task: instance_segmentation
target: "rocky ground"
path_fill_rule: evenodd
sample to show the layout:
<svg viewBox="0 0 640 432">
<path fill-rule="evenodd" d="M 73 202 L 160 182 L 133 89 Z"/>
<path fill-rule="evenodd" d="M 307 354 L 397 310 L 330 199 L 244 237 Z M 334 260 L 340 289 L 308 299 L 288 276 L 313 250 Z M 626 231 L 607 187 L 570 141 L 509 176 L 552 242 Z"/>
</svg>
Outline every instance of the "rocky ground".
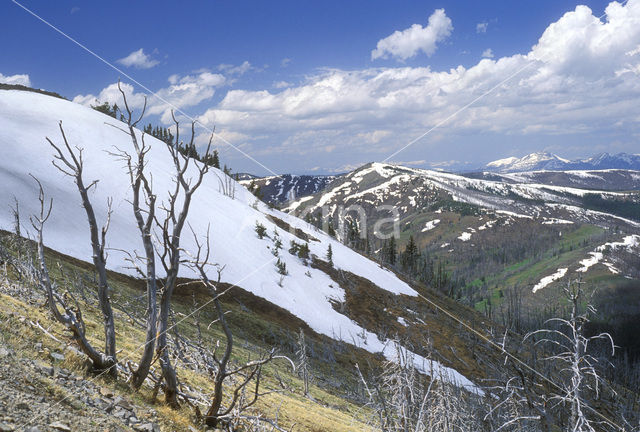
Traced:
<svg viewBox="0 0 640 432">
<path fill-rule="evenodd" d="M 11 431 L 45 432 L 76 431 L 133 431 L 160 432 L 156 411 L 148 406 L 138 406 L 125 396 L 118 395 L 98 377 L 84 374 L 85 368 L 77 364 L 77 350 L 57 337 L 40 324 L 37 307 L 44 303 L 44 299 L 37 290 L 29 289 L 27 284 L 13 283 L 3 277 L 0 281 L 0 432 Z M 69 365 L 78 366 L 71 370 L 64 367 Z M 12 303 L 13 299 L 19 299 L 22 303 Z"/>
<path fill-rule="evenodd" d="M 160 430 L 155 421 L 156 411 L 139 408 L 121 396 L 115 396 L 111 390 L 96 383 L 86 377 L 57 366 L 60 361 L 64 360 L 64 353 L 49 353 L 49 361 L 28 358 L 7 346 L 0 346 L 0 432 L 9 431 L 27 431 L 32 432 L 43 431 L 135 431 L 154 432 Z"/>
</svg>

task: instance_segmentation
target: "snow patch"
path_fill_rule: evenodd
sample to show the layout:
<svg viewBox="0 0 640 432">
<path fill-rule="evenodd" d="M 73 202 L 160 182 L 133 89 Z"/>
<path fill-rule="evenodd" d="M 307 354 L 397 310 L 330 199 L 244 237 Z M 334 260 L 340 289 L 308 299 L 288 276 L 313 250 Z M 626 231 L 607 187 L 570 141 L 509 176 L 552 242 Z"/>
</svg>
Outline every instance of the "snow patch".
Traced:
<svg viewBox="0 0 640 432">
<path fill-rule="evenodd" d="M 425 226 L 421 231 L 421 232 L 425 232 L 434 229 L 436 225 L 440 222 L 440 219 L 435 219 L 431 221 L 428 221 L 425 225 Z"/>
<path fill-rule="evenodd" d="M 563 277 L 566 273 L 568 269 L 566 268 L 560 268 L 557 272 L 549 276 L 542 278 L 538 284 L 533 287 L 532 292 L 534 293 L 543 288 L 547 286 L 553 282 Z"/>
<path fill-rule="evenodd" d="M 562 219 L 552 218 L 545 218 L 545 220 L 541 223 L 545 225 L 558 224 L 572 224 L 575 222 L 571 221 Z"/>
<path fill-rule="evenodd" d="M 471 239 L 472 234 L 467 232 L 463 232 L 458 238 L 459 239 L 462 241 L 467 241 Z"/>
<path fill-rule="evenodd" d="M 591 257 L 586 259 L 582 259 L 579 263 L 583 266 L 575 271 L 579 272 L 586 272 L 588 269 L 602 260 L 603 256 L 602 252 L 590 252 Z"/>
</svg>

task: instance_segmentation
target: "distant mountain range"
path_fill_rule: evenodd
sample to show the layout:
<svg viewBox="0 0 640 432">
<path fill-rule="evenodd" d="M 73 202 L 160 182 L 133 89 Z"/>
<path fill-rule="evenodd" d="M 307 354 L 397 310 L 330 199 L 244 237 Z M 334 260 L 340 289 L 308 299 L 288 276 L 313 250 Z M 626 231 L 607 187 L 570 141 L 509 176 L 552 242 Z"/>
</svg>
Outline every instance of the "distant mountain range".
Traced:
<svg viewBox="0 0 640 432">
<path fill-rule="evenodd" d="M 313 175 L 298 175 L 284 174 L 280 176 L 256 177 L 249 174 L 243 174 L 237 177 L 240 183 L 252 190 L 259 187 L 259 194 L 264 201 L 273 204 L 279 204 L 302 197 L 314 194 L 324 189 L 337 176 Z"/>
<path fill-rule="evenodd" d="M 521 158 L 511 157 L 494 161 L 487 164 L 483 170 L 503 173 L 533 171 L 601 170 L 613 169 L 640 170 L 640 155 L 623 153 L 614 154 L 602 153 L 586 159 L 570 160 L 562 158 L 554 154 L 546 152 L 538 152 L 527 155 Z"/>
</svg>

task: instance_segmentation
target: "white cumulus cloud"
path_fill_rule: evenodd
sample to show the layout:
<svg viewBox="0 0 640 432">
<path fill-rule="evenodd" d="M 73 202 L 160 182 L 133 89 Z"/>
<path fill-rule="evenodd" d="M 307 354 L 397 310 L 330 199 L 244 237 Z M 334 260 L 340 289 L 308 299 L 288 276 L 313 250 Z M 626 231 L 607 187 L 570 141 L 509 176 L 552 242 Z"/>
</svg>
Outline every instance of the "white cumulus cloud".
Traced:
<svg viewBox="0 0 640 432">
<path fill-rule="evenodd" d="M 281 87 L 270 82 L 262 89 L 229 89 L 219 102 L 211 105 L 197 118 L 210 127 L 240 134 L 237 142 L 247 152 L 272 168 L 285 170 L 294 163 L 300 172 L 320 165 L 328 169 L 369 160 L 381 160 L 446 119 L 445 124 L 399 154 L 397 160 L 439 160 L 481 158 L 498 159 L 516 145 L 522 152 L 539 150 L 540 143 L 566 146 L 555 150 L 568 157 L 575 156 L 564 152 L 570 148 L 578 157 L 595 153 L 596 143 L 618 143 L 617 150 L 634 153 L 640 131 L 640 15 L 640 0 L 630 0 L 624 5 L 613 2 L 606 9 L 606 16 L 600 21 L 588 7 L 579 6 L 549 25 L 532 49 L 508 56 L 480 59 L 476 64 L 437 70 L 427 67 L 387 67 L 356 70 L 322 69 L 298 82 Z M 174 76 L 160 93 L 192 104 L 227 83 L 222 75 Z M 162 111 L 164 105 L 154 102 L 153 110 Z"/>
<path fill-rule="evenodd" d="M 255 151 L 268 155 L 284 149 L 292 154 L 323 154 L 328 147 L 339 143 L 347 143 L 351 157 L 366 155 L 368 160 L 385 157 L 422 134 L 495 86 L 499 87 L 450 119 L 444 126 L 411 146 L 403 157 L 419 159 L 428 144 L 437 149 L 441 142 L 458 142 L 460 146 L 446 145 L 433 157 L 448 158 L 456 155 L 445 152 L 470 148 L 469 136 L 474 135 L 474 143 L 484 134 L 501 134 L 505 143 L 538 141 L 552 137 L 579 137 L 585 134 L 615 137 L 639 135 L 640 100 L 640 54 L 634 53 L 640 43 L 640 0 L 630 0 L 624 7 L 614 2 L 607 9 L 607 16 L 601 21 L 586 7 L 580 6 L 549 25 L 531 51 L 504 57 L 484 58 L 471 67 L 460 66 L 440 71 L 425 67 L 397 67 L 354 70 L 325 69 L 299 84 L 272 90 L 230 90 L 219 103 L 200 116 L 205 123 L 244 133 L 255 140 Z M 574 147 L 582 145 L 585 156 L 594 150 L 580 138 L 575 138 Z M 341 163 L 351 163 L 341 156 Z M 313 160 L 314 167 L 321 161 Z"/>
<path fill-rule="evenodd" d="M 438 9 L 429 17 L 427 26 L 424 27 L 419 24 L 414 24 L 410 27 L 401 31 L 396 31 L 389 36 L 378 41 L 376 48 L 371 53 L 371 59 L 395 57 L 403 61 L 416 55 L 421 51 L 430 57 L 436 50 L 438 43 L 446 39 L 451 33 L 453 29 L 451 18 L 447 17 L 444 9 Z"/>
<path fill-rule="evenodd" d="M 217 88 L 223 86 L 226 82 L 226 78 L 220 74 L 204 71 L 197 74 L 181 76 L 173 75 L 168 78 L 169 85 L 156 91 L 154 95 L 148 95 L 147 106 L 147 115 L 160 115 L 164 123 L 171 124 L 170 110 L 175 107 L 181 110 L 194 106 L 213 97 Z M 73 101 L 87 106 L 105 102 L 121 104 L 122 96 L 118 89 L 117 83 L 113 83 L 103 89 L 99 94 L 77 95 Z M 123 82 L 122 87 L 127 97 L 130 108 L 141 109 L 144 104 L 144 94 L 135 92 L 132 85 Z"/>
<path fill-rule="evenodd" d="M 8 76 L 6 76 L 0 73 L 0 83 L 9 84 L 17 84 L 27 86 L 31 86 L 29 74 L 19 74 Z"/>
<path fill-rule="evenodd" d="M 133 67 L 139 69 L 148 69 L 153 67 L 159 64 L 160 62 L 154 59 L 149 55 L 144 53 L 143 48 L 132 52 L 127 56 L 123 58 L 117 60 L 117 62 L 127 67 Z"/>
<path fill-rule="evenodd" d="M 494 54 L 491 48 L 487 48 L 489 49 L 484 50 L 482 54 L 482 57 L 485 58 L 493 58 L 494 56 Z"/>
</svg>

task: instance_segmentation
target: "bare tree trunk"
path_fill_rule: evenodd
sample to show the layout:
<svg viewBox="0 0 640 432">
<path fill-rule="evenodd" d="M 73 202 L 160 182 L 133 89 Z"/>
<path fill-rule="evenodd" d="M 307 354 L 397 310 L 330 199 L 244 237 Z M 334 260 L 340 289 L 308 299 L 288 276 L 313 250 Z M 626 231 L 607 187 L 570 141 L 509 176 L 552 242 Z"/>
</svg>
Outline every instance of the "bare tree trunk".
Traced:
<svg viewBox="0 0 640 432">
<path fill-rule="evenodd" d="M 176 372 L 170 361 L 169 352 L 167 344 L 167 335 L 169 318 L 169 314 L 171 306 L 171 296 L 173 289 L 167 293 L 165 285 L 165 290 L 161 296 L 160 311 L 158 322 L 157 351 L 163 375 L 164 383 L 165 402 L 172 407 L 177 408 L 179 405 L 177 399 L 177 389 L 178 385 Z"/>
<path fill-rule="evenodd" d="M 218 421 L 217 417 L 221 407 L 223 396 L 223 384 L 224 380 L 227 376 L 227 366 L 230 359 L 233 347 L 233 335 L 226 321 L 225 315 L 222 309 L 219 298 L 219 294 L 215 291 L 214 296 L 214 303 L 218 317 L 222 326 L 226 341 L 226 345 L 225 352 L 222 359 L 218 363 L 218 372 L 215 379 L 213 396 L 211 404 L 205 418 L 205 421 L 208 426 L 215 427 L 217 426 Z"/>
<path fill-rule="evenodd" d="M 138 268 L 137 263 L 133 263 L 140 274 L 146 281 L 147 300 L 146 335 L 144 349 L 137 369 L 133 371 L 130 381 L 132 387 L 139 390 L 149 373 L 154 357 L 158 318 L 157 305 L 156 259 L 151 230 L 154 222 L 156 197 L 153 193 L 151 183 L 144 172 L 146 155 L 150 148 L 145 145 L 143 132 L 141 139 L 143 145 L 138 144 L 135 128 L 144 115 L 146 107 L 146 100 L 140 116 L 134 123 L 132 119 L 132 113 L 128 105 L 126 95 L 118 83 L 118 87 L 123 97 L 125 107 L 128 115 L 127 119 L 128 131 L 134 147 L 136 159 L 133 163 L 133 157 L 123 150 L 119 156 L 126 161 L 133 193 L 132 202 L 132 208 L 141 237 L 145 253 L 144 261 L 146 265 L 144 270 Z M 141 207 L 141 192 L 147 208 L 143 211 Z"/>
<path fill-rule="evenodd" d="M 93 363 L 95 369 L 110 371 L 117 368 L 115 358 L 101 353 L 94 348 L 86 338 L 86 329 L 79 306 L 76 302 L 75 311 L 68 307 L 64 299 L 59 296 L 54 290 L 45 260 L 43 237 L 44 226 L 50 215 L 52 208 L 53 200 L 50 201 L 47 211 L 46 206 L 44 192 L 41 183 L 34 177 L 39 187 L 40 215 L 31 218 L 31 222 L 37 234 L 37 248 L 39 263 L 39 276 L 40 284 L 46 292 L 49 307 L 55 319 L 66 326 L 69 331 L 83 353 L 85 353 Z M 58 303 L 65 310 L 63 315 L 58 308 Z"/>
<path fill-rule="evenodd" d="M 306 343 L 304 332 L 302 328 L 300 328 L 299 333 L 297 344 L 298 345 L 296 355 L 298 373 L 301 378 L 303 382 L 303 396 L 309 396 L 309 391 L 310 377 Z"/>
<path fill-rule="evenodd" d="M 156 352 L 159 357 L 165 383 L 164 389 L 166 403 L 173 407 L 178 407 L 177 394 L 177 379 L 175 370 L 171 363 L 167 343 L 167 333 L 169 329 L 169 318 L 171 307 L 171 301 L 177 280 L 181 263 L 180 257 L 181 253 L 180 238 L 189 212 L 192 196 L 200 186 L 209 167 L 206 163 L 196 164 L 197 174 L 194 179 L 187 179 L 186 175 L 191 159 L 179 153 L 179 123 L 172 114 L 176 127 L 175 144 L 167 146 L 173 161 L 176 173 L 174 190 L 170 192 L 168 205 L 164 208 L 166 215 L 163 221 L 156 220 L 157 224 L 161 230 L 163 244 L 160 258 L 166 274 L 166 279 L 162 291 L 158 324 L 158 331 Z M 195 132 L 195 122 L 191 123 L 191 138 L 189 147 L 194 146 Z M 204 158 L 208 157 L 211 146 L 213 134 L 209 142 Z M 181 207 L 177 208 L 180 193 L 183 195 Z"/>
<path fill-rule="evenodd" d="M 54 164 L 61 172 L 74 178 L 76 184 L 81 197 L 82 204 L 86 213 L 89 225 L 93 260 L 98 276 L 98 299 L 103 318 L 105 341 L 105 354 L 113 359 L 114 363 L 117 363 L 116 354 L 115 324 L 110 300 L 106 269 L 106 260 L 104 252 L 106 234 L 108 229 L 111 207 L 109 202 L 109 212 L 105 226 L 99 232 L 94 210 L 88 195 L 88 191 L 97 184 L 97 179 L 85 187 L 83 176 L 83 168 L 82 149 L 79 149 L 77 156 L 71 149 L 62 126 L 62 121 L 59 126 L 66 150 L 68 154 L 64 154 L 60 147 L 56 146 L 50 139 L 46 138 L 49 143 L 58 153 L 55 157 L 60 164 L 54 160 Z M 112 377 L 117 378 L 117 368 L 113 367 L 108 371 Z"/>
<path fill-rule="evenodd" d="M 213 282 L 207 275 L 206 266 L 214 264 L 209 263 L 210 248 L 209 243 L 209 232 L 207 232 L 205 254 L 202 258 L 202 246 L 193 230 L 192 231 L 197 248 L 197 256 L 189 263 L 200 275 L 202 283 L 211 291 L 218 319 L 222 327 L 226 341 L 225 351 L 222 358 L 219 360 L 214 349 L 213 358 L 217 368 L 214 378 L 214 388 L 211 403 L 204 419 L 206 426 L 217 427 L 223 421 L 229 421 L 231 417 L 238 418 L 242 412 L 255 404 L 261 395 L 259 391 L 262 371 L 263 366 L 276 358 L 273 348 L 269 353 L 254 361 L 250 361 L 234 369 L 229 370 L 229 363 L 231 359 L 234 341 L 232 332 L 227 322 L 219 297 L 225 293 L 219 291 L 221 276 L 224 267 L 215 265 L 217 272 L 217 282 Z M 229 398 L 228 406 L 222 407 L 225 380 L 235 376 L 240 380 L 235 382 Z M 247 386 L 254 380 L 253 396 L 247 399 L 244 395 Z M 294 368 L 293 362 L 287 358 Z"/>
</svg>

